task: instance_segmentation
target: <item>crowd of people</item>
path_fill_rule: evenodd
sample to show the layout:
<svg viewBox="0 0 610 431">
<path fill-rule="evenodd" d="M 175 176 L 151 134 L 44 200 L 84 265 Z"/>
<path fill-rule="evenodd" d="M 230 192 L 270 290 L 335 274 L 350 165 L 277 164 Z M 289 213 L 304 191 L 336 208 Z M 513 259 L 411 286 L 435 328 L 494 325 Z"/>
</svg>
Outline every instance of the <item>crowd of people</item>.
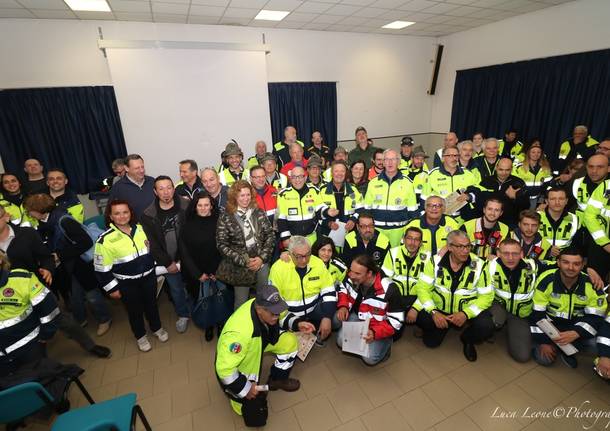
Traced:
<svg viewBox="0 0 610 431">
<path fill-rule="evenodd" d="M 355 129 L 355 149 L 329 148 L 318 131 L 313 133 L 309 147 L 297 139 L 296 128 L 288 126 L 269 152 L 265 141 L 257 141 L 248 160 L 235 140 L 227 144 L 218 167 L 199 170 L 197 162 L 188 158 L 178 163 L 179 183 L 166 175 L 149 177 L 142 157 L 134 153 L 112 163 L 114 175 L 101 181 L 110 198 L 104 212 L 105 232 L 96 235 L 84 223 L 84 207 L 68 187 L 68 178 L 60 168 L 46 170 L 35 158 L 24 162 L 25 180 L 15 173 L 2 173 L 0 211 L 0 379 L 44 354 L 44 345 L 58 328 L 95 355 L 109 358 L 111 350 L 94 342 L 85 330 L 88 309 L 97 323 L 97 336 L 103 337 L 113 322 L 107 298 L 123 301 L 138 348 L 144 352 L 152 349 L 148 333 L 165 342 L 169 337 L 160 320 L 157 302 L 158 287 L 166 284 L 176 315 L 176 332 L 187 332 L 193 308 L 203 283 L 213 282 L 232 292 L 234 314 L 203 329 L 207 342 L 218 337 L 215 367 L 220 385 L 248 426 L 265 424 L 266 390 L 297 391 L 301 383 L 289 375 L 298 353 L 297 333 L 315 334 L 317 345 L 324 345 L 336 332 L 336 345 L 343 347 L 342 322 L 369 322 L 363 338 L 368 347 L 359 359 L 372 367 L 386 360 L 408 325 L 429 349 L 440 346 L 450 329 L 459 332 L 466 360 L 477 361 L 477 344 L 506 333 L 509 355 L 517 362 L 532 360 L 546 367 L 559 359 L 573 369 L 579 364 L 568 346 L 593 354 L 597 375 L 610 379 L 610 318 L 606 291 L 610 273 L 610 138 L 597 143 L 583 126 L 575 126 L 572 137 L 559 145 L 559 157 L 549 162 L 539 138 L 521 142 L 515 130 L 507 130 L 501 140 L 478 133 L 462 141 L 451 131 L 432 158 L 407 135 L 400 142 L 400 148 L 377 149 L 363 126 Z M 266 386 L 259 382 L 263 352 L 277 355 Z M 559 334 L 551 337 L 542 322 L 553 323 Z"/>
</svg>

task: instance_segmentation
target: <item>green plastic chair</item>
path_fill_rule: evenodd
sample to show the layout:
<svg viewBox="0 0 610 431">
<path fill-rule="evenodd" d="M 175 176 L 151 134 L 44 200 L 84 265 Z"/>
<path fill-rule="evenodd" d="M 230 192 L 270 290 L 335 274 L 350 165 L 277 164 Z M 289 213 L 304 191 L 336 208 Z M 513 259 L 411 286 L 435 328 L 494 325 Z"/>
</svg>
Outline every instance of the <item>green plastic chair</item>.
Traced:
<svg viewBox="0 0 610 431">
<path fill-rule="evenodd" d="M 82 384 L 78 379 L 73 379 L 91 405 L 66 412 L 58 417 L 52 427 L 52 431 L 129 431 L 135 429 L 136 418 L 139 417 L 147 431 L 152 430 L 141 408 L 136 403 L 136 394 L 132 393 L 99 403 L 95 403 Z M 56 409 L 53 398 L 41 384 L 36 382 L 28 382 L 0 391 L 0 423 L 8 425 L 6 429 L 16 429 L 22 425 L 23 419 L 35 413 L 45 407 Z"/>
<path fill-rule="evenodd" d="M 57 418 L 52 427 L 51 431 L 129 431 L 135 429 L 136 417 L 139 416 L 146 430 L 150 431 L 152 430 L 141 408 L 136 403 L 136 393 L 130 393 L 125 395 L 78 409 L 72 410 L 61 415 Z"/>
</svg>

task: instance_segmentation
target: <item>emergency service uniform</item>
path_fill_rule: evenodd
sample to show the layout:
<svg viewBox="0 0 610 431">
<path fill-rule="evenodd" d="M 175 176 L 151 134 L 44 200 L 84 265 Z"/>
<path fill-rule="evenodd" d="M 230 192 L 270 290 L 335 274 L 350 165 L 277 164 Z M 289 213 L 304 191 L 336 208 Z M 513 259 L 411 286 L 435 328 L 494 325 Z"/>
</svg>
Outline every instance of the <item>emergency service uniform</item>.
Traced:
<svg viewBox="0 0 610 431">
<path fill-rule="evenodd" d="M 490 311 L 497 330 L 507 325 L 508 351 L 511 357 L 519 362 L 527 362 L 531 356 L 531 338 L 528 318 L 533 308 L 533 299 L 537 274 L 537 264 L 532 258 L 521 259 L 516 268 L 512 270 L 505 266 L 500 258 L 493 258 L 486 266 L 487 277 L 495 293 L 494 301 Z"/>
<path fill-rule="evenodd" d="M 404 319 L 404 312 L 401 306 L 401 297 L 396 285 L 391 279 L 378 272 L 375 277 L 373 285 L 368 288 L 362 285 L 355 287 L 347 276 L 338 295 L 338 308 L 345 307 L 348 311 L 348 321 L 361 321 L 369 319 L 369 328 L 373 333 L 374 340 L 369 345 L 369 355 L 360 357 L 364 363 L 371 366 L 380 363 L 389 356 L 394 335 L 401 330 Z M 341 349 L 343 341 L 341 328 L 337 333 L 337 344 Z"/>
<path fill-rule="evenodd" d="M 413 306 L 418 312 L 416 324 L 423 330 L 423 343 L 429 347 L 438 347 L 442 342 L 449 329 L 440 329 L 435 326 L 431 313 L 440 312 L 447 315 L 460 312 L 465 313 L 468 319 L 465 324 L 466 328 L 461 335 L 462 342 L 466 344 L 476 344 L 488 338 L 493 334 L 494 328 L 493 322 L 488 309 L 491 305 L 494 297 L 494 292 L 484 271 L 485 262 L 472 253 L 457 273 L 452 270 L 449 260 L 451 253 L 446 253 L 443 257 L 437 255 L 428 260 L 416 286 L 417 299 Z"/>
<path fill-rule="evenodd" d="M 398 246 L 402 238 L 404 232 L 404 228 L 408 222 L 416 213 L 418 206 L 412 181 L 407 177 L 398 171 L 392 179 L 388 178 L 385 171 L 369 182 L 367 192 L 364 201 L 365 207 L 372 212 L 376 227 L 382 231 L 388 238 L 392 246 Z"/>
<path fill-rule="evenodd" d="M 291 186 L 284 189 L 279 192 L 277 200 L 277 226 L 280 236 L 280 240 L 285 240 L 294 235 L 306 236 L 312 245 L 316 239 L 316 230 L 319 220 L 326 216 L 328 208 L 321 200 L 318 190 L 314 187 L 308 186 L 306 183 L 301 190 L 296 190 Z"/>
<path fill-rule="evenodd" d="M 540 365 L 550 365 L 551 361 L 541 357 L 538 352 L 541 344 L 555 344 L 536 324 L 540 319 L 549 318 L 560 332 L 567 331 L 576 331 L 580 336 L 573 344 L 577 347 L 583 347 L 584 343 L 596 336 L 605 316 L 607 305 L 606 292 L 595 290 L 587 274 L 581 273 L 575 285 L 568 289 L 562 282 L 559 269 L 550 269 L 539 275 L 534 296 L 533 312 L 530 316 L 530 327 L 533 341 L 536 346 L 534 357 Z"/>
<path fill-rule="evenodd" d="M 423 235 L 420 250 L 431 254 L 432 256 L 437 254 L 439 250 L 443 248 L 446 244 L 447 235 L 451 232 L 459 229 L 460 224 L 450 216 L 442 215 L 438 224 L 436 225 L 432 225 L 428 224 L 424 214 L 418 218 L 411 220 L 407 225 L 405 230 L 411 227 L 417 227 L 422 231 Z"/>
<path fill-rule="evenodd" d="M 305 321 L 310 321 L 318 328 L 322 317 L 332 319 L 336 310 L 337 299 L 334 280 L 322 260 L 315 256 L 311 256 L 308 264 L 301 275 L 292 260 L 286 262 L 280 259 L 272 265 L 269 275 L 269 283 L 277 288 L 281 296 L 288 305 L 288 310 L 280 319 L 281 329 L 298 331 L 298 322 Z"/>
<path fill-rule="evenodd" d="M 255 310 L 255 299 L 251 299 L 240 306 L 226 322 L 219 338 L 216 351 L 215 368 L 216 374 L 221 387 L 230 399 L 231 406 L 237 414 L 242 415 L 242 405 L 252 385 L 259 383 L 263 353 L 269 352 L 276 355 L 275 361 L 271 368 L 270 378 L 280 380 L 287 379 L 296 357 L 298 350 L 298 342 L 294 333 L 280 331 L 278 325 L 268 326 L 261 322 Z"/>
<path fill-rule="evenodd" d="M 111 223 L 109 228 L 100 236 L 95 245 L 94 260 L 94 265 L 96 276 L 100 285 L 108 295 L 118 289 L 121 294 L 121 299 L 126 307 L 131 328 L 137 340 L 147 334 L 144 324 L 144 314 L 149 324 L 151 331 L 155 332 L 162 328 L 156 301 L 156 283 L 154 261 L 149 249 L 148 239 L 140 224 L 132 224 L 130 236 Z"/>
<path fill-rule="evenodd" d="M 501 222 L 497 221 L 491 229 L 487 230 L 483 228 L 483 219 L 481 216 L 480 218 L 469 220 L 464 223 L 461 228 L 467 235 L 473 247 L 473 253 L 482 258 L 487 258 L 489 254 L 497 255 L 497 249 L 501 241 L 505 239 L 509 236 L 509 229 L 507 225 Z"/>
<path fill-rule="evenodd" d="M 0 376 L 4 376 L 15 371 L 20 367 L 30 362 L 34 362 L 44 356 L 44 349 L 39 342 L 51 339 L 58 328 L 57 317 L 60 313 L 55 297 L 38 279 L 34 274 L 22 269 L 14 269 L 10 271 L 0 271 Z"/>
</svg>

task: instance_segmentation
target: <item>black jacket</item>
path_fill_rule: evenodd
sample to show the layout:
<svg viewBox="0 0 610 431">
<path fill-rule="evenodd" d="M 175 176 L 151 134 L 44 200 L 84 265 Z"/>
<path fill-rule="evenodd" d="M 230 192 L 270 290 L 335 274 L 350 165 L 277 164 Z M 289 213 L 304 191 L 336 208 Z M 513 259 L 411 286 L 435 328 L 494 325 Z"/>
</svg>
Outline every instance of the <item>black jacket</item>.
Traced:
<svg viewBox="0 0 610 431">
<path fill-rule="evenodd" d="M 14 232 L 15 237 L 11 242 L 6 252 L 13 268 L 18 268 L 25 269 L 33 273 L 38 274 L 38 269 L 43 268 L 53 273 L 55 269 L 54 260 L 49 249 L 44 244 L 35 229 L 28 227 L 11 226 Z"/>
<path fill-rule="evenodd" d="M 147 236 L 150 243 L 150 251 L 157 264 L 167 267 L 174 261 L 180 260 L 178 256 L 175 259 L 168 254 L 164 233 L 162 228 L 161 221 L 158 217 L 159 202 L 156 198 L 153 203 L 143 211 L 140 222 Z M 186 199 L 174 193 L 174 207 L 178 209 L 178 220 L 176 226 L 176 244 L 178 244 L 181 227 L 185 224 L 185 213 L 190 202 Z"/>
<path fill-rule="evenodd" d="M 524 181 L 516 176 L 510 175 L 502 184 L 494 174 L 483 179 L 480 184 L 482 190 L 478 192 L 476 201 L 478 206 L 477 210 L 482 213 L 483 206 L 486 200 L 493 197 L 499 199 L 503 204 L 503 213 L 499 220 L 511 227 L 517 226 L 519 211 L 529 208 L 529 198 L 526 193 Z M 516 199 L 510 199 L 505 192 L 511 186 L 515 189 L 520 189 L 516 195 Z"/>
</svg>

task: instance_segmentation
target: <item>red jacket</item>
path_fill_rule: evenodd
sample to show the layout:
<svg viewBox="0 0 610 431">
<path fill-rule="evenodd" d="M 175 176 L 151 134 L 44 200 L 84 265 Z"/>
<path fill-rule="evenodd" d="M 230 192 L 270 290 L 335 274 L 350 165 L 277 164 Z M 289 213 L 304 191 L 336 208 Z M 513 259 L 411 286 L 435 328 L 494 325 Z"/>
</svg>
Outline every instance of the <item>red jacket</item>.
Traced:
<svg viewBox="0 0 610 431">
<path fill-rule="evenodd" d="M 298 165 L 294 161 L 290 161 L 281 168 L 280 172 L 284 175 L 288 176 L 288 172 L 292 169 Z M 304 158 L 303 158 L 301 162 L 301 166 L 305 169 L 307 168 L 308 160 Z"/>
<path fill-rule="evenodd" d="M 255 194 L 257 202 L 258 207 L 263 210 L 273 225 L 273 220 L 276 212 L 277 204 L 277 190 L 272 186 L 266 183 L 264 190 L 262 194 L 255 190 Z"/>
<path fill-rule="evenodd" d="M 370 319 L 369 323 L 369 327 L 374 333 L 374 339 L 381 339 L 392 336 L 401 328 L 404 320 L 404 312 L 401 306 L 401 298 L 400 293 L 394 282 L 389 278 L 382 278 L 381 274 L 377 274 L 372 287 L 368 289 L 363 296 L 357 312 L 360 320 Z M 350 313 L 360 291 L 354 287 L 350 279 L 346 277 L 339 290 L 337 308 L 346 307 Z"/>
</svg>

